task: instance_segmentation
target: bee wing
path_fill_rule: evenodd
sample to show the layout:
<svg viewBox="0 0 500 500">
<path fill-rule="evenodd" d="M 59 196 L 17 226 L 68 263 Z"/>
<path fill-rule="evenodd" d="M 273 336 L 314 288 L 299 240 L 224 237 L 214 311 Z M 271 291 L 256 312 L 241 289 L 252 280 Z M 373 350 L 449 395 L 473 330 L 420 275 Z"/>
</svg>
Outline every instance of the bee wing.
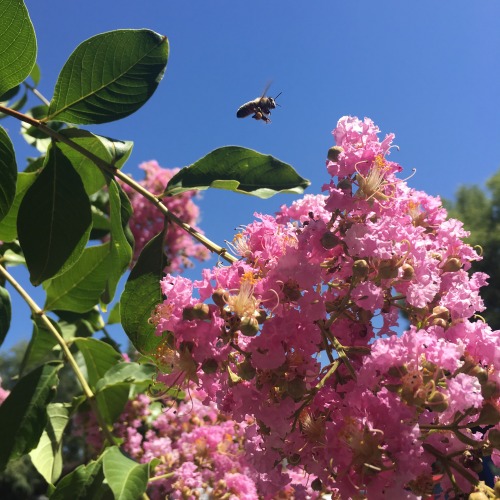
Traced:
<svg viewBox="0 0 500 500">
<path fill-rule="evenodd" d="M 265 87 L 263 92 L 260 98 L 262 99 L 267 93 L 267 92 L 269 89 L 272 83 L 272 80 L 269 80 Z"/>
</svg>

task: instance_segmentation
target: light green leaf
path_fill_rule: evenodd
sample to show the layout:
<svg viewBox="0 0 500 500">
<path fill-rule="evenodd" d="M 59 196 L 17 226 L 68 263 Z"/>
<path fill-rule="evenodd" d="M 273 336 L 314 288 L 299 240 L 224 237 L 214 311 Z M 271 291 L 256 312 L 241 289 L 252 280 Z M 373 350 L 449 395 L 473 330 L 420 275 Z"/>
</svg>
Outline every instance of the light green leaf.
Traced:
<svg viewBox="0 0 500 500">
<path fill-rule="evenodd" d="M 99 34 L 85 41 L 77 47 L 65 64 L 58 78 L 49 110 L 48 120 L 57 119 L 77 124 L 104 123 L 120 119 L 129 115 L 141 107 L 152 95 L 162 78 L 168 58 L 168 43 L 167 38 L 149 30 L 118 30 Z"/>
<path fill-rule="evenodd" d="M 0 221 L 4 219 L 10 210 L 14 201 L 16 192 L 17 167 L 13 145 L 6 131 L 0 126 Z"/>
<path fill-rule="evenodd" d="M 34 183 L 39 174 L 35 173 L 26 173 L 20 172 L 17 176 L 16 194 L 12 205 L 11 206 L 9 211 L 5 217 L 0 223 L 0 240 L 6 242 L 10 242 L 17 239 L 17 216 L 21 202 L 30 186 Z"/>
<path fill-rule="evenodd" d="M 145 364 L 141 364 L 133 362 L 122 362 L 110 368 L 106 373 L 98 382 L 96 386 L 96 393 L 112 386 L 125 384 L 127 387 L 131 384 L 137 384 L 151 381 L 157 370 L 153 365 Z"/>
<path fill-rule="evenodd" d="M 78 261 L 70 269 L 56 277 L 43 283 L 46 293 L 45 310 L 60 310 L 78 312 L 82 313 L 91 310 L 99 301 L 101 295 L 105 289 L 109 277 L 108 275 L 110 264 L 110 243 L 86 248 Z"/>
<path fill-rule="evenodd" d="M 161 342 L 161 338 L 155 335 L 155 327 L 148 321 L 155 307 L 163 301 L 160 285 L 160 281 L 164 276 L 163 272 L 166 262 L 164 251 L 164 245 L 165 229 L 149 241 L 142 251 L 136 264 L 130 274 L 120 300 L 120 310 L 123 327 L 128 337 L 138 351 L 143 354 L 151 354 Z"/>
<path fill-rule="evenodd" d="M 57 341 L 53 334 L 49 331 L 44 323 L 38 319 L 39 320 L 33 322 L 33 330 L 31 339 L 26 350 L 19 370 L 21 375 L 54 358 L 55 352 L 54 348 L 58 345 Z M 54 321 L 51 321 L 53 325 L 60 331 Z"/>
<path fill-rule="evenodd" d="M 40 153 L 45 154 L 52 142 L 52 138 L 44 131 L 39 128 L 25 122 L 21 122 L 21 134 L 27 143 L 37 149 Z M 42 120 L 47 116 L 48 110 L 48 106 L 44 104 L 33 107 L 29 110 L 25 114 L 38 120 Z M 55 131 L 60 131 L 67 125 L 63 122 L 57 121 L 51 121 L 47 123 L 48 127 Z"/>
<path fill-rule="evenodd" d="M 164 195 L 174 195 L 193 189 L 204 190 L 210 187 L 253 195 L 265 199 L 281 192 L 301 194 L 310 183 L 307 179 L 302 178 L 291 166 L 269 155 L 264 155 L 253 150 L 235 146 L 226 146 L 213 151 L 190 166 L 179 171 L 168 183 Z"/>
<path fill-rule="evenodd" d="M 105 453 L 103 457 L 103 467 L 106 480 L 113 492 L 115 500 L 137 500 L 146 490 L 149 477 L 150 464 L 140 464 L 124 456 L 118 447 L 111 447 Z"/>
<path fill-rule="evenodd" d="M 61 135 L 63 135 L 99 158 L 117 168 L 121 168 L 129 157 L 133 147 L 133 142 L 129 141 L 122 141 L 96 135 L 88 131 L 75 128 L 71 128 L 61 131 Z M 86 192 L 90 195 L 96 192 L 106 184 L 106 180 L 105 176 L 95 163 L 65 143 L 60 143 L 59 147 L 71 162 L 76 171 L 80 174 L 85 187 Z"/>
<path fill-rule="evenodd" d="M 36 61 L 37 50 L 36 37 L 28 12 L 22 0 L 0 0 L 0 96 L 26 79 L 30 74 Z"/>
<path fill-rule="evenodd" d="M 9 395 L 0 407 L 0 470 L 3 470 L 9 461 L 16 459 L 27 453 L 37 446 L 47 421 L 46 407 L 55 394 L 55 389 L 58 381 L 57 372 L 63 365 L 57 362 L 44 365 L 34 370 L 21 378 Z"/>
<path fill-rule="evenodd" d="M 3 342 L 9 329 L 11 320 L 11 303 L 10 296 L 8 292 L 4 287 L 0 286 L 0 347 Z"/>
<path fill-rule="evenodd" d="M 29 453 L 33 464 L 39 472 L 49 484 L 53 484 L 61 476 L 63 462 L 62 459 L 62 444 L 64 431 L 69 421 L 71 410 L 71 404 L 53 403 L 48 405 L 47 409 L 48 421 L 45 429 L 36 448 Z"/>
<path fill-rule="evenodd" d="M 123 360 L 122 356 L 109 345 L 99 340 L 92 338 L 76 338 L 74 342 L 84 357 L 87 370 L 88 381 L 92 389 L 95 389 L 98 380 L 101 379 L 110 368 Z"/>
<path fill-rule="evenodd" d="M 92 222 L 89 198 L 85 192 L 82 181 L 68 160 L 56 146 L 50 148 L 45 167 L 26 193 L 19 208 L 17 229 L 20 244 L 23 250 L 30 273 L 30 280 L 35 286 L 59 273 L 63 272 L 74 264 L 83 251 L 89 236 Z"/>
</svg>

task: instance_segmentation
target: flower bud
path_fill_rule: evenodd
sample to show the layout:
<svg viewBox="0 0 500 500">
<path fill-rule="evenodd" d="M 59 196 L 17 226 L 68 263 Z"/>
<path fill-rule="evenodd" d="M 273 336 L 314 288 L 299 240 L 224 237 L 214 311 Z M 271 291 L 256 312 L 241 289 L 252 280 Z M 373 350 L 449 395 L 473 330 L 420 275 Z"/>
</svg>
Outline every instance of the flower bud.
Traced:
<svg viewBox="0 0 500 500">
<path fill-rule="evenodd" d="M 494 488 L 495 498 L 500 498 L 500 480 L 497 480 L 495 483 Z"/>
<path fill-rule="evenodd" d="M 297 402 L 301 400 L 305 393 L 307 389 L 304 380 L 296 378 L 291 381 L 287 383 L 287 387 L 286 391 L 293 400 Z"/>
<path fill-rule="evenodd" d="M 243 317 L 239 326 L 239 331 L 244 335 L 250 337 L 254 337 L 259 331 L 259 325 L 257 319 L 254 317 Z"/>
<path fill-rule="evenodd" d="M 260 309 L 257 311 L 257 315 L 255 316 L 259 325 L 262 325 L 265 321 L 267 318 L 267 314 L 265 310 L 264 309 Z"/>
<path fill-rule="evenodd" d="M 320 240 L 322 246 L 326 249 L 331 249 L 340 244 L 341 242 L 340 238 L 329 231 L 326 231 L 322 236 Z"/>
<path fill-rule="evenodd" d="M 213 292 L 212 297 L 213 302 L 220 308 L 224 307 L 227 303 L 227 298 L 228 300 L 229 295 L 227 291 L 221 288 L 219 288 Z"/>
<path fill-rule="evenodd" d="M 337 188 L 341 189 L 342 190 L 350 191 L 352 188 L 352 182 L 347 178 L 340 180 L 339 181 L 337 184 Z"/>
<path fill-rule="evenodd" d="M 297 281 L 290 279 L 284 283 L 283 288 L 283 293 L 287 302 L 294 302 L 298 301 L 301 297 L 301 292 L 300 287 Z"/>
<path fill-rule="evenodd" d="M 402 279 L 406 281 L 410 281 L 414 277 L 415 273 L 413 266 L 409 264 L 405 263 L 402 267 L 403 274 L 402 275 Z"/>
<path fill-rule="evenodd" d="M 483 384 L 481 384 L 481 393 L 484 399 L 489 399 L 494 397 L 498 397 L 499 393 L 499 388 L 496 382 L 492 380 L 488 381 Z"/>
<path fill-rule="evenodd" d="M 500 412 L 498 408 L 494 405 L 490 403 L 484 403 L 479 416 L 475 423 L 477 425 L 482 425 L 480 426 L 489 425 L 497 425 L 500 421 Z M 491 436 L 491 430 L 489 434 Z"/>
<path fill-rule="evenodd" d="M 311 489 L 314 491 L 321 491 L 323 488 L 322 481 L 318 478 L 317 478 L 313 480 L 311 484 Z"/>
<path fill-rule="evenodd" d="M 432 410 L 436 412 L 443 412 L 447 409 L 449 405 L 446 396 L 436 390 L 435 392 L 431 394 L 427 401 L 428 405 L 431 406 Z"/>
<path fill-rule="evenodd" d="M 183 309 L 183 320 L 205 320 L 210 317 L 209 310 L 209 306 L 204 303 L 199 303 L 192 306 L 188 306 Z"/>
<path fill-rule="evenodd" d="M 498 429 L 491 429 L 488 433 L 488 439 L 490 443 L 494 448 L 499 449 L 500 447 L 500 430 Z"/>
<path fill-rule="evenodd" d="M 255 376 L 256 372 L 256 370 L 252 365 L 248 359 L 245 359 L 242 363 L 238 364 L 238 373 L 241 378 L 242 379 L 248 381 L 252 380 Z"/>
<path fill-rule="evenodd" d="M 440 327 L 444 329 L 446 329 L 448 325 L 448 322 L 441 318 L 434 318 L 431 323 L 432 326 L 435 326 Z"/>
<path fill-rule="evenodd" d="M 330 148 L 329 149 L 327 155 L 328 160 L 335 162 L 337 161 L 340 154 L 344 151 L 342 147 L 338 146 L 334 146 Z"/>
<path fill-rule="evenodd" d="M 202 364 L 201 369 L 207 374 L 212 374 L 216 372 L 218 368 L 218 364 L 216 360 L 212 358 L 208 359 L 206 359 Z"/>
<path fill-rule="evenodd" d="M 488 500 L 488 496 L 484 493 L 479 491 L 471 493 L 468 497 L 468 500 Z"/>
<path fill-rule="evenodd" d="M 399 266 L 394 263 L 392 259 L 387 259 L 389 260 L 384 260 L 380 262 L 378 272 L 378 277 L 381 279 L 393 279 L 398 276 L 398 272 Z"/>
<path fill-rule="evenodd" d="M 361 259 L 354 261 L 353 268 L 353 277 L 360 279 L 360 280 L 366 278 L 368 274 L 369 270 L 369 266 L 366 260 L 362 259 Z"/>
<path fill-rule="evenodd" d="M 289 456 L 287 460 L 290 465 L 295 466 L 299 464 L 301 459 L 301 458 L 300 454 L 296 453 L 290 456 Z"/>
<path fill-rule="evenodd" d="M 451 257 L 446 260 L 442 267 L 443 272 L 455 272 L 461 269 L 462 265 L 461 261 L 457 258 L 455 257 Z"/>
</svg>

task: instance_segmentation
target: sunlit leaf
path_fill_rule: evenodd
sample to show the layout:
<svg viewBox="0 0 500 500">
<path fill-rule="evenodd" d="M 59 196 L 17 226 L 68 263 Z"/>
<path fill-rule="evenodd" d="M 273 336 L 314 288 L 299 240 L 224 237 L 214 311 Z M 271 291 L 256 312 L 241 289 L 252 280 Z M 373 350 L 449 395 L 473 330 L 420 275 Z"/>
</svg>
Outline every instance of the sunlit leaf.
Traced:
<svg viewBox="0 0 500 500">
<path fill-rule="evenodd" d="M 63 364 L 57 362 L 44 365 L 22 377 L 0 407 L 0 470 L 4 469 L 9 460 L 13 460 L 27 453 L 37 446 L 46 424 L 47 418 L 46 406 L 54 396 L 57 383 L 57 372 Z"/>
<path fill-rule="evenodd" d="M 54 359 L 54 347 L 58 344 L 56 339 L 43 322 L 38 320 L 33 322 L 33 330 L 31 338 L 23 358 L 19 371 L 20 375 L 28 372 L 45 362 Z M 58 328 L 56 323 L 52 322 L 54 327 Z"/>
<path fill-rule="evenodd" d="M 99 379 L 103 377 L 108 370 L 113 366 L 122 361 L 123 357 L 109 345 L 103 342 L 93 338 L 76 338 L 74 341 L 80 351 L 83 355 L 87 369 L 88 379 L 90 386 L 94 389 Z"/>
<path fill-rule="evenodd" d="M 13 204 L 16 192 L 17 167 L 13 145 L 6 131 L 0 126 L 0 221 L 4 219 Z"/>
<path fill-rule="evenodd" d="M 96 386 L 96 391 L 98 392 L 113 386 L 127 384 L 125 385 L 136 384 L 146 382 L 150 382 L 156 372 L 156 368 L 152 365 L 146 364 L 141 364 L 133 362 L 122 362 L 111 367 L 106 373 L 98 382 Z"/>
<path fill-rule="evenodd" d="M 53 403 L 48 405 L 47 409 L 48 421 L 45 429 L 36 448 L 30 452 L 30 457 L 33 464 L 38 471 L 49 484 L 53 484 L 60 476 L 63 468 L 62 447 L 63 434 L 66 427 L 69 422 L 71 411 L 71 404 Z"/>
<path fill-rule="evenodd" d="M 83 251 L 89 235 L 91 226 L 91 218 L 90 203 L 80 178 L 69 161 L 55 145 L 50 150 L 45 167 L 26 193 L 19 208 L 17 229 L 19 240 L 25 256 L 30 275 L 31 282 L 35 285 L 65 270 L 77 261 Z"/>
<path fill-rule="evenodd" d="M 122 141 L 96 135 L 88 131 L 75 128 L 70 128 L 61 131 L 61 134 L 99 158 L 104 161 L 118 168 L 122 167 L 130 155 L 133 147 L 133 142 L 129 141 Z M 84 184 L 87 194 L 91 195 L 106 185 L 106 179 L 104 175 L 94 162 L 65 143 L 60 143 L 59 146 L 70 161 L 75 169 L 80 175 Z"/>
<path fill-rule="evenodd" d="M 170 180 L 165 191 L 164 195 L 174 195 L 193 189 L 204 190 L 210 187 L 252 195 L 266 199 L 280 192 L 301 194 L 310 183 L 307 179 L 302 178 L 291 166 L 269 155 L 264 155 L 253 150 L 235 146 L 227 146 L 215 150 L 199 160 L 192 165 L 181 170 Z"/>
<path fill-rule="evenodd" d="M 118 30 L 99 34 L 85 41 L 76 48 L 65 64 L 58 78 L 49 111 L 48 120 L 58 119 L 77 124 L 104 123 L 120 119 L 131 114 L 141 107 L 153 94 L 163 75 L 168 58 L 168 43 L 167 38 L 149 30 Z"/>
<path fill-rule="evenodd" d="M 110 447 L 103 456 L 103 462 L 104 474 L 108 484 L 112 490 L 116 500 L 137 500 L 146 490 L 149 477 L 150 464 L 140 464 L 124 456 L 118 447 Z"/>
<path fill-rule="evenodd" d="M 11 303 L 10 296 L 8 292 L 4 287 L 0 286 L 0 347 L 3 342 L 9 329 L 11 320 Z"/>
<path fill-rule="evenodd" d="M 130 274 L 121 297 L 120 306 L 122 325 L 128 337 L 138 351 L 144 354 L 151 354 L 159 344 L 161 339 L 155 335 L 155 327 L 148 321 L 154 309 L 163 299 L 160 284 L 166 263 L 164 248 L 165 229 L 149 241 L 142 251 L 136 264 Z"/>
<path fill-rule="evenodd" d="M 70 311 L 82 313 L 90 310 L 99 303 L 99 299 L 105 288 L 109 278 L 109 268 L 111 264 L 110 244 L 107 243 L 86 248 L 78 261 L 64 273 L 50 280 L 46 281 L 43 285 L 46 291 L 46 300 L 44 310 L 57 310 Z"/>
<path fill-rule="evenodd" d="M 22 0 L 0 0 L 0 96 L 26 79 L 30 74 L 36 61 L 37 51 L 36 36 L 27 10 Z"/>
<path fill-rule="evenodd" d="M 21 124 L 21 134 L 28 144 L 36 148 L 40 153 L 45 154 L 47 151 L 52 141 L 52 137 L 38 127 L 29 124 L 23 121 Z M 40 120 L 46 117 L 48 112 L 48 106 L 44 104 L 33 107 L 25 113 L 25 114 L 38 120 Z M 55 131 L 60 131 L 66 127 L 66 123 L 59 121 L 50 121 L 46 125 Z"/>
<path fill-rule="evenodd" d="M 26 173 L 22 172 L 17 175 L 16 191 L 14 200 L 9 211 L 5 217 L 0 223 L 0 241 L 11 242 L 17 238 L 17 216 L 21 202 L 28 189 L 34 182 L 39 174 L 33 173 Z"/>
</svg>

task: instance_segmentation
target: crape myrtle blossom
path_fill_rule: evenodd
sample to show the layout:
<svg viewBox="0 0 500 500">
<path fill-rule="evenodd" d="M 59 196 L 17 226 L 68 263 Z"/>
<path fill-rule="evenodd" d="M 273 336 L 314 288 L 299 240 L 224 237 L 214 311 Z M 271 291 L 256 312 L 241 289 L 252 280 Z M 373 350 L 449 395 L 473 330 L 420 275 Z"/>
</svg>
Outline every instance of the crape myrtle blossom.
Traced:
<svg viewBox="0 0 500 500">
<path fill-rule="evenodd" d="M 164 225 L 164 217 L 157 207 L 152 204 L 136 191 L 126 184 L 122 183 L 122 188 L 127 194 L 132 204 L 133 214 L 129 222 L 130 228 L 135 240 L 134 257 L 133 262 L 135 262 L 145 245 L 150 239 L 161 231 Z M 173 272 L 179 272 L 185 267 L 192 267 L 192 259 L 205 260 L 210 256 L 208 250 L 202 245 L 195 243 L 192 237 L 187 234 L 183 229 L 176 225 L 170 223 L 165 239 L 165 251 L 168 258 L 168 269 Z M 191 226 L 202 232 L 196 225 L 199 219 L 199 208 L 193 200 L 196 191 L 188 191 L 174 197 L 165 197 L 161 200 L 170 211 Z M 179 170 L 162 168 L 155 160 L 142 163 L 139 167 L 145 172 L 145 178 L 138 183 L 157 196 L 162 194 L 168 182 Z"/>
<path fill-rule="evenodd" d="M 129 402 L 114 426 L 114 434 L 123 440 L 122 449 L 128 456 L 141 463 L 157 460 L 147 494 L 152 500 L 169 499 L 220 498 L 248 500 L 264 497 L 272 488 L 280 498 L 318 498 L 318 494 L 311 489 L 311 479 L 298 468 L 287 475 L 274 471 L 264 475 L 258 473 L 246 455 L 246 428 L 251 420 L 239 423 L 232 421 L 217 411 L 215 404 L 202 405 L 199 393 L 190 390 L 187 398 L 181 402 L 169 401 L 167 408 L 142 393 Z M 93 412 L 78 414 L 74 424 L 76 433 L 84 435 L 86 443 L 95 451 L 101 449 L 103 442 Z"/>
<path fill-rule="evenodd" d="M 195 383 L 205 395 L 205 404 L 214 404 L 236 422 L 252 421 L 245 428 L 248 455 L 262 476 L 287 466 L 299 467 L 316 478 L 312 486 L 339 498 L 422 498 L 432 494 L 453 497 L 473 491 L 483 459 L 499 444 L 497 435 L 486 427 L 499 424 L 500 338 L 478 315 L 484 308 L 478 289 L 486 284 L 486 274 L 468 274 L 472 261 L 480 258 L 474 249 L 462 241 L 468 235 L 460 222 L 449 218 L 439 199 L 410 188 L 401 175 L 402 167 L 389 159 L 394 135 L 378 138 L 379 130 L 370 119 L 342 117 L 333 133 L 336 143 L 328 152 L 327 170 L 331 177 L 324 187 L 325 195 L 306 196 L 273 216 L 256 213 L 256 220 L 235 236 L 231 247 L 242 258 L 231 266 L 203 270 L 202 279 L 196 282 L 169 274 L 160 282 L 165 299 L 152 313 L 151 320 L 163 340 L 154 356 L 165 373 L 158 377 L 168 386 Z M 397 335 L 399 311 L 404 310 L 411 326 L 401 335 Z"/>
</svg>

